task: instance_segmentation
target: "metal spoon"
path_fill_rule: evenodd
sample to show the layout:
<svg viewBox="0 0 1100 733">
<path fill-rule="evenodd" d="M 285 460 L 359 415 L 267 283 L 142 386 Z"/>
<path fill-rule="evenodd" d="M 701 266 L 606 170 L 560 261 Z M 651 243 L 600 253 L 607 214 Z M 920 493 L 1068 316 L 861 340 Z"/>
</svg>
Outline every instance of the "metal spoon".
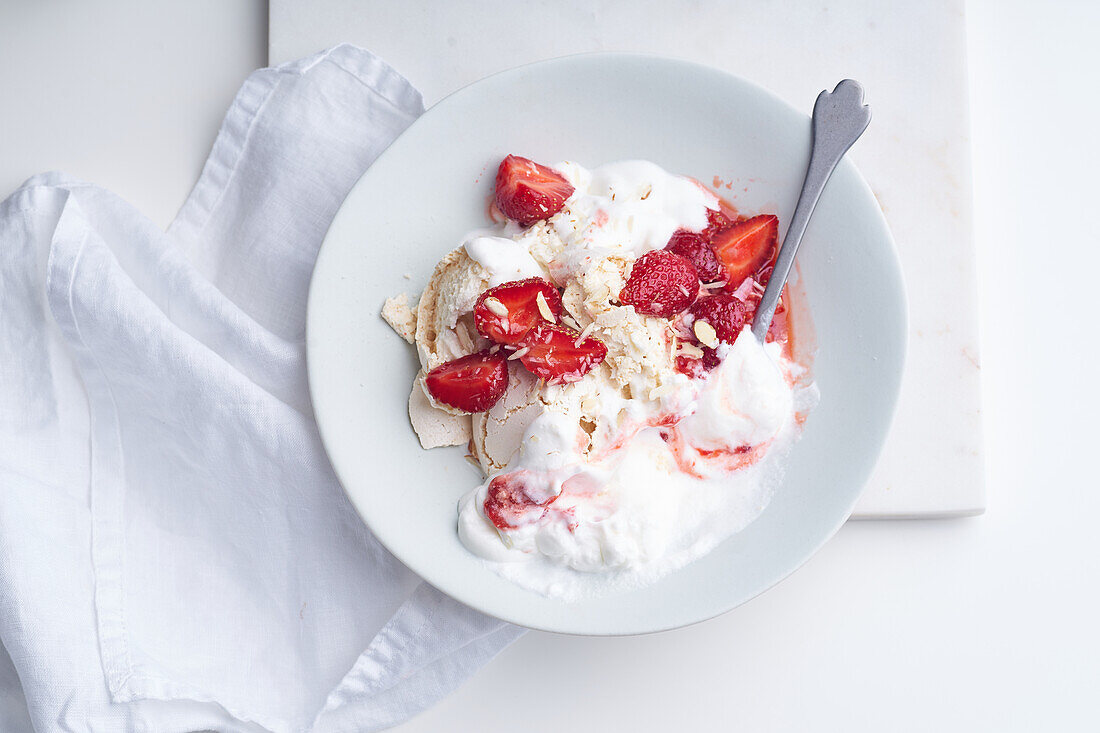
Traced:
<svg viewBox="0 0 1100 733">
<path fill-rule="evenodd" d="M 846 79 L 838 84 L 832 92 L 822 91 L 815 102 L 812 121 L 812 143 L 810 159 L 800 195 L 764 294 L 757 308 L 751 330 L 759 342 L 764 341 L 784 286 L 790 273 L 796 253 L 813 212 L 826 184 L 840 160 L 868 126 L 871 118 L 871 109 L 863 103 L 863 88 L 857 81 Z"/>
</svg>

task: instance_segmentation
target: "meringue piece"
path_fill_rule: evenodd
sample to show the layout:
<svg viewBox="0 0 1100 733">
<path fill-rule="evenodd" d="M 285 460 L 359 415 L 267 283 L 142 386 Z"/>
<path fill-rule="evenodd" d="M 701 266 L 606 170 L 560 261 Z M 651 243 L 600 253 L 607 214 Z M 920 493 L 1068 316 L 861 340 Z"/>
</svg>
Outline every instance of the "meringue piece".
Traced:
<svg viewBox="0 0 1100 733">
<path fill-rule="evenodd" d="M 409 295 L 404 292 L 394 297 L 386 298 L 381 313 L 384 320 L 408 343 L 414 344 L 416 325 L 416 312 L 409 306 Z"/>
<path fill-rule="evenodd" d="M 408 403 L 408 410 L 411 424 L 423 448 L 428 449 L 447 446 L 466 445 L 471 439 L 471 418 L 469 414 L 448 412 L 434 406 L 423 388 L 423 371 L 418 374 L 411 391 Z"/>
</svg>

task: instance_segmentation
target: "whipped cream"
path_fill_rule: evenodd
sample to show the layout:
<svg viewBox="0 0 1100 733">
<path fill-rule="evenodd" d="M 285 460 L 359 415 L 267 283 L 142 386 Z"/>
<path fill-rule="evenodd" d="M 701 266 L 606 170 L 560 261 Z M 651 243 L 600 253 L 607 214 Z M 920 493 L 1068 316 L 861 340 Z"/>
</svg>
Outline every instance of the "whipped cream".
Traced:
<svg viewBox="0 0 1100 733">
<path fill-rule="evenodd" d="M 576 188 L 564 210 L 544 224 L 535 226 L 549 228 L 562 244 L 560 250 L 546 262 L 551 277 L 560 285 L 597 261 L 613 255 L 631 262 L 650 250 L 663 248 L 677 229 L 701 230 L 707 226 L 706 210 L 719 208 L 717 197 L 696 182 L 684 177 L 670 174 L 649 161 L 623 161 L 588 170 L 573 162 L 564 162 L 553 167 Z M 519 232 L 518 224 L 508 224 L 510 232 Z"/>
<path fill-rule="evenodd" d="M 488 286 L 493 287 L 507 282 L 534 277 L 544 277 L 544 272 L 525 247 L 511 239 L 495 236 L 476 236 L 467 240 L 463 246 L 467 255 L 482 266 L 488 274 Z"/>
<path fill-rule="evenodd" d="M 697 400 L 695 411 L 677 424 L 683 436 L 692 446 L 706 450 L 722 450 L 731 445 L 761 445 L 775 438 L 794 412 L 794 395 L 781 363 L 779 344 L 761 345 L 746 327 L 731 347 L 724 344 L 719 347 L 720 365 L 709 377 Z"/>
<path fill-rule="evenodd" d="M 506 467 L 463 497 L 459 509 L 459 538 L 468 549 L 497 564 L 496 569 L 514 582 L 542 593 L 570 598 L 605 589 L 646 583 L 703 555 L 726 537 L 747 525 L 761 513 L 782 477 L 781 461 L 798 432 L 795 377 L 775 345 L 760 345 L 746 327 L 715 370 L 704 380 L 689 380 L 676 403 L 628 400 L 613 394 L 603 395 L 599 412 L 619 418 L 615 432 L 623 447 L 592 451 L 590 438 L 577 418 L 577 402 L 561 394 L 543 404 Z M 522 505 L 495 512 L 513 527 L 499 528 L 489 517 L 494 508 L 493 481 L 506 482 L 516 476 L 527 498 Z"/>
</svg>

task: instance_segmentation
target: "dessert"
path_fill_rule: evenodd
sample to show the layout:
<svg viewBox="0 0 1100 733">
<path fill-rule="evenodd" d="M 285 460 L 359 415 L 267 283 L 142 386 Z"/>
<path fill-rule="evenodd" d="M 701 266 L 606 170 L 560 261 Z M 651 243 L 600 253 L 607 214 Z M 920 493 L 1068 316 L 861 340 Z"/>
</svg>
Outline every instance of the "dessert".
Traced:
<svg viewBox="0 0 1100 733">
<path fill-rule="evenodd" d="M 381 314 L 402 337 L 415 344 L 422 367 L 409 400 L 409 418 L 424 448 L 465 444 L 485 478 L 459 502 L 457 524 L 460 541 L 502 575 L 529 589 L 566 598 L 605 589 L 646 583 L 698 557 L 760 515 L 782 476 L 782 462 L 817 394 L 805 368 L 794 362 L 787 293 L 763 345 L 748 330 L 776 256 L 779 221 L 768 213 L 745 218 L 701 184 L 644 161 L 618 162 L 589 170 L 571 161 L 549 167 L 511 154 L 499 164 L 490 211 L 492 226 L 471 233 L 440 260 L 414 308 L 406 294 L 387 299 Z"/>
</svg>

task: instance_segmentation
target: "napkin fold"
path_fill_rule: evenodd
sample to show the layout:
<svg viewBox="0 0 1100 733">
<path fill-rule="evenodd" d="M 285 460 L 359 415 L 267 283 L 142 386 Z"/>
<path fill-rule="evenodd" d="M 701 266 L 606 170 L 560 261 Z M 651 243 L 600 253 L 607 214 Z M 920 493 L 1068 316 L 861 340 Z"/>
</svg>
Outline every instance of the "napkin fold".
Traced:
<svg viewBox="0 0 1100 733">
<path fill-rule="evenodd" d="M 199 181 L 166 233 L 112 193 L 58 173 L 35 176 L 0 205 L 0 640 L 12 660 L 8 672 L 0 662 L 0 701 L 17 701 L 10 668 L 19 675 L 28 710 L 0 712 L 0 720 L 31 720 L 38 731 L 370 731 L 398 723 L 435 702 L 522 633 L 521 629 L 474 612 L 423 583 L 383 548 L 360 521 L 333 475 L 319 440 L 307 393 L 304 345 L 306 295 L 313 263 L 328 225 L 351 186 L 382 150 L 424 110 L 419 92 L 385 63 L 363 50 L 345 44 L 307 59 L 251 74 L 230 108 Z"/>
</svg>

